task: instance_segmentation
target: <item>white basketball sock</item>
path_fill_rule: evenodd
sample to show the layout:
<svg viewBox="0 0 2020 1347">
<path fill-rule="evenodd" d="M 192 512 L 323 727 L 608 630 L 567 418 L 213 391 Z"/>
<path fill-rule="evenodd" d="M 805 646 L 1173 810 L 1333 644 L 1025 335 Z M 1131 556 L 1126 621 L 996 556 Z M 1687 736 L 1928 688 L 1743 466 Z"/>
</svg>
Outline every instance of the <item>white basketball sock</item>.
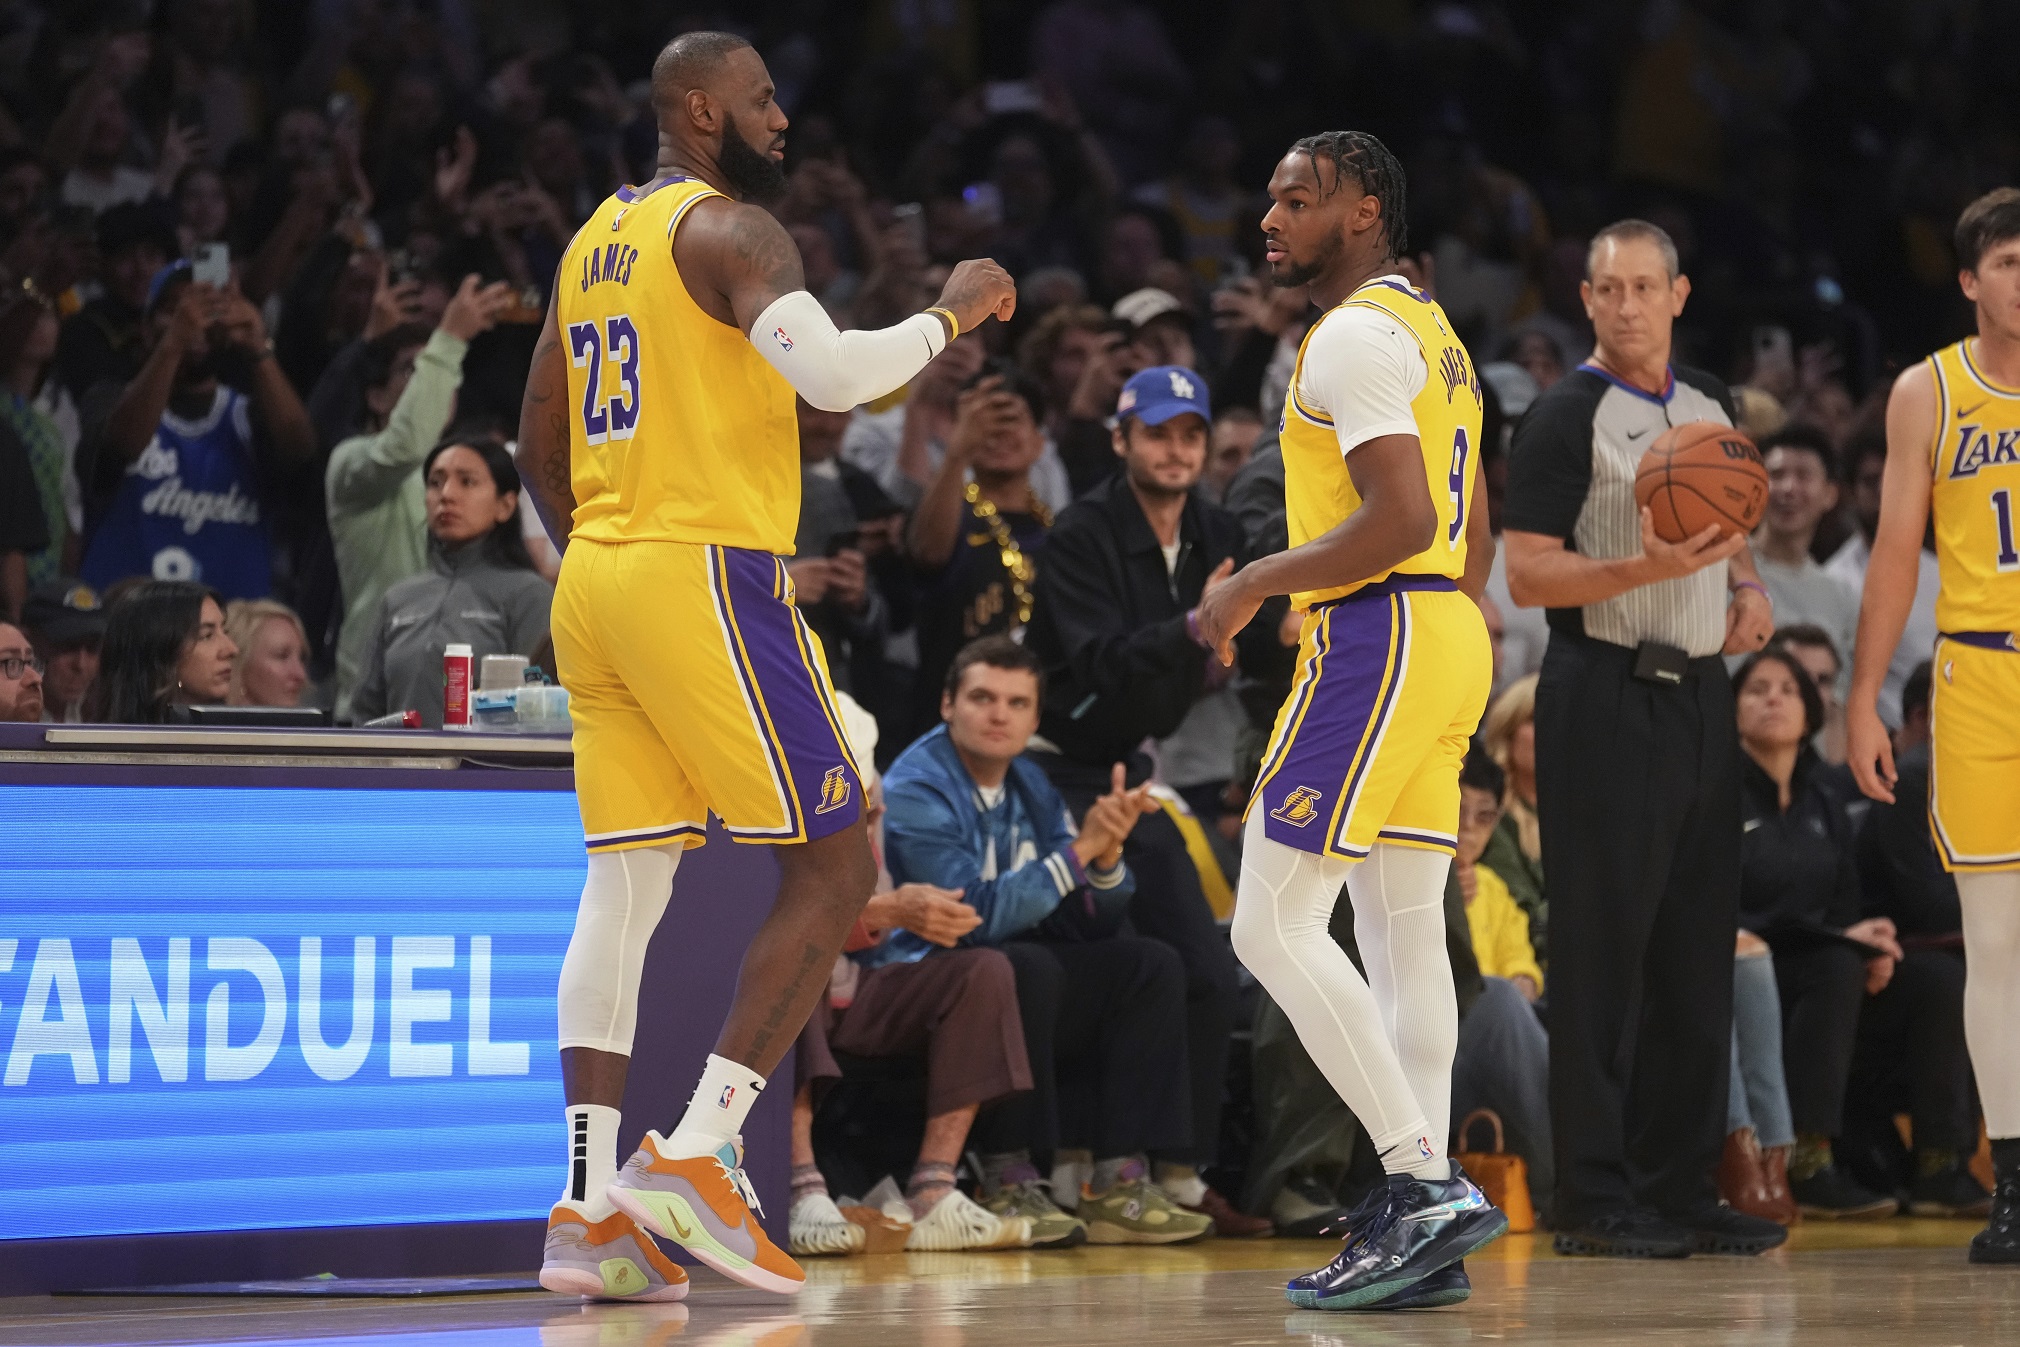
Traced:
<svg viewBox="0 0 2020 1347">
<path fill-rule="evenodd" d="M 667 1139 L 666 1153 L 672 1158 L 689 1158 L 711 1154 L 740 1134 L 744 1121 L 766 1081 L 748 1068 L 712 1053 L 681 1121 Z"/>
<path fill-rule="evenodd" d="M 1965 1032 L 1989 1136 L 2000 1140 L 2020 1137 L 2020 871 L 1956 873 L 1967 961 L 1964 1009 Z"/>
<path fill-rule="evenodd" d="M 619 1109 L 593 1104 L 574 1104 L 565 1107 L 569 1152 L 568 1175 L 561 1201 L 593 1221 L 602 1220 L 615 1210 L 604 1191 L 616 1176 L 616 1145 L 621 1116 Z"/>
<path fill-rule="evenodd" d="M 670 900 L 671 884 L 682 851 L 677 845 L 591 853 L 574 931 L 562 966 L 558 995 L 559 1047 L 586 1048 L 626 1056 L 631 1054 L 636 1023 L 637 997 L 647 945 Z"/>
<path fill-rule="evenodd" d="M 1429 1122 L 1404 1069 L 1387 1025 L 1399 1018 L 1395 1007 L 1385 1010 L 1327 928 L 1351 863 L 1291 848 L 1266 837 L 1261 810 L 1248 818 L 1232 936 L 1235 952 L 1286 1013 L 1315 1064 L 1369 1132 L 1390 1173 L 1410 1172 L 1426 1178 L 1445 1178 L 1444 1137 L 1431 1137 Z M 1398 921 L 1384 912 L 1379 915 L 1392 947 L 1416 937 L 1422 921 Z M 1423 961 L 1415 950 L 1397 949 L 1397 971 L 1413 970 Z M 1389 901 L 1389 884 L 1355 887 L 1369 888 L 1369 901 Z M 1388 947 L 1374 953 L 1363 947 L 1364 959 L 1390 958 Z M 1440 959 L 1444 957 L 1441 917 L 1436 941 Z M 1446 1056 L 1445 1097 L 1449 1097 L 1450 1056 Z M 1444 997 L 1451 997 L 1449 964 L 1445 972 Z M 1414 900 L 1396 893 L 1398 905 L 1414 907 Z"/>
</svg>

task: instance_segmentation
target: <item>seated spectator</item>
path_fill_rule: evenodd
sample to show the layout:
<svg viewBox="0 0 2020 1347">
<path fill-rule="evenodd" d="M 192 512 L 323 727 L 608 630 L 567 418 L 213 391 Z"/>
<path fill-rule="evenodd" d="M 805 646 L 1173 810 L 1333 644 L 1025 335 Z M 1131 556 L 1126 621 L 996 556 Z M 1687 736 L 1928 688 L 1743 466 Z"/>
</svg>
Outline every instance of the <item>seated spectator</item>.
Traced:
<svg viewBox="0 0 2020 1347">
<path fill-rule="evenodd" d="M 1875 430 L 1853 436 L 1845 449 L 1845 490 L 1849 495 L 1857 528 L 1824 564 L 1824 569 L 1857 592 L 1862 591 L 1873 538 L 1877 530 L 1887 446 L 1885 431 Z M 1932 537 L 1918 553 L 1918 576 L 1914 602 L 1900 640 L 1883 681 L 1877 707 L 1883 721 L 1890 726 L 1902 724 L 1902 696 L 1905 683 L 1915 669 L 1930 660 L 1937 635 L 1935 607 L 1941 580 Z"/>
<path fill-rule="evenodd" d="M 857 489 L 877 490 L 860 470 L 840 462 L 837 455 L 853 413 L 824 411 L 796 398 L 801 468 L 801 507 L 795 540 L 795 556 L 786 563 L 800 609 L 823 645 L 835 687 L 854 696 L 869 689 L 858 689 L 853 675 L 859 656 L 874 657 L 882 648 L 890 612 L 869 572 L 863 548 L 863 531 L 850 490 L 843 480 L 845 472 L 866 479 Z"/>
<path fill-rule="evenodd" d="M 1143 185 L 1132 194 L 1134 201 L 1160 209 L 1177 221 L 1184 240 L 1184 258 L 1198 286 L 1215 286 L 1245 252 L 1256 220 L 1266 207 L 1253 190 L 1244 190 L 1234 177 L 1241 153 L 1240 139 L 1233 125 L 1224 117 L 1208 114 L 1196 117 L 1187 132 L 1177 174 Z"/>
<path fill-rule="evenodd" d="M 1201 490 L 1216 504 L 1221 503 L 1229 484 L 1250 459 L 1262 435 L 1263 427 L 1259 416 L 1251 406 L 1224 407 L 1214 421 L 1208 462 L 1201 479 Z"/>
<path fill-rule="evenodd" d="M 76 149 L 72 166 L 60 184 L 59 194 L 63 204 L 84 207 L 97 214 L 120 204 L 144 202 L 158 186 L 153 174 L 122 162 L 132 134 L 129 112 L 119 89 L 109 82 L 87 81 L 76 86 L 70 105 L 62 119 L 76 122 Z"/>
<path fill-rule="evenodd" d="M 1747 660 L 1736 678 L 1738 736 L 1745 751 L 1740 926 L 1770 945 L 1782 1004 L 1785 1073 L 1796 1140 L 1789 1164 L 1790 1186 L 1804 1214 L 1830 1218 L 1864 1218 L 1890 1215 L 1898 1208 L 1894 1199 L 1869 1192 L 1834 1161 L 1833 1140 L 1842 1134 L 1846 1090 L 1863 1001 L 1886 986 L 1901 955 L 1891 920 L 1864 917 L 1849 825 L 1835 798 L 1817 780 L 1823 767 L 1808 743 L 1822 722 L 1822 702 L 1805 669 L 1786 651 L 1765 650 Z"/>
<path fill-rule="evenodd" d="M 1179 958 L 1163 943 L 1119 932 L 1135 880 L 1122 860 L 1122 844 L 1153 803 L 1117 780 L 1088 809 L 1077 836 L 1060 797 L 1037 767 L 1020 756 L 1036 730 L 1043 690 L 1038 660 L 1028 648 L 996 635 L 963 647 L 946 673 L 942 725 L 906 749 L 886 773 L 886 858 L 894 881 L 956 892 L 981 919 L 958 942 L 1001 950 L 1012 962 L 1033 1087 L 979 1120 L 975 1145 L 982 1155 L 984 1205 L 1001 1216 L 1026 1216 L 1052 1240 L 1073 1238 L 1058 1209 L 1075 1205 L 1090 1242 L 1166 1244 L 1201 1238 L 1215 1229 L 1212 1216 L 1182 1208 L 1148 1173 L 1143 1156 L 1185 1147 L 1190 1131 L 1185 1040 L 1170 1029 L 1183 1013 L 1185 977 Z M 857 958 L 869 967 L 925 958 L 936 948 L 929 939 L 901 929 Z M 1049 1197 L 1033 1160 L 1064 1148 L 1091 1154 L 1088 1174 L 1055 1177 Z"/>
<path fill-rule="evenodd" d="M 1506 786 L 1501 802 L 1501 816 L 1480 860 L 1496 873 L 1527 917 L 1530 942 L 1540 965 L 1548 968 L 1547 931 L 1548 906 L 1540 850 L 1540 823 L 1536 808 L 1535 743 L 1534 722 L 1537 675 L 1529 674 L 1508 685 L 1494 700 L 1483 722 L 1482 738 L 1489 755 L 1505 774 Z"/>
<path fill-rule="evenodd" d="M 222 705 L 229 691 L 238 650 L 225 630 L 223 603 L 217 592 L 190 581 L 142 581 L 123 594 L 108 611 L 98 676 L 86 703 L 85 720 L 95 723 L 156 724 L 167 722 L 171 705 Z"/>
<path fill-rule="evenodd" d="M 86 404 L 94 388 L 111 384 L 115 393 L 139 372 L 147 348 L 144 319 L 151 284 L 161 269 L 180 254 L 179 242 L 162 213 L 150 206 L 131 204 L 112 207 L 98 216 L 95 228 L 102 292 L 62 323 L 55 363 L 56 378 L 80 405 Z"/>
<path fill-rule="evenodd" d="M 0 621 L 0 722 L 37 723 L 44 718 L 43 685 L 43 665 L 24 632 L 12 623 Z"/>
<path fill-rule="evenodd" d="M 328 519 L 344 600 L 344 615 L 337 648 L 337 716 L 345 718 L 359 679 L 372 616 L 390 586 L 424 570 L 427 564 L 427 508 L 420 464 L 439 443 L 455 412 L 464 357 L 473 338 L 491 328 L 514 296 L 502 281 L 482 286 L 474 275 L 465 277 L 432 335 L 413 325 L 401 325 L 365 344 L 359 363 L 366 419 L 363 431 L 335 445 L 325 471 Z"/>
<path fill-rule="evenodd" d="M 300 619 L 288 606 L 269 600 L 237 600 L 227 605 L 225 627 L 238 652 L 227 697 L 228 704 L 237 706 L 298 707 L 308 680 L 308 640 Z"/>
<path fill-rule="evenodd" d="M 1038 760 L 1075 813 L 1093 807 L 1120 763 L 1133 783 L 1148 778 L 1152 764 L 1138 745 L 1176 732 L 1205 694 L 1226 685 L 1231 674 L 1198 640 L 1194 609 L 1206 592 L 1251 555 L 1236 517 L 1198 497 L 1193 490 L 1205 463 L 1210 412 L 1205 381 L 1191 370 L 1159 366 L 1139 373 L 1123 389 L 1110 445 L 1124 468 L 1065 510 L 1047 542 L 1027 644 L 1044 666 L 1047 682 Z M 1208 1208 L 1229 1233 L 1237 1213 L 1186 1169 L 1212 1163 L 1217 1151 L 1228 1049 L 1237 1014 L 1235 960 L 1202 890 L 1201 880 L 1177 823 L 1161 811 L 1132 832 L 1126 857 L 1137 884 L 1129 915 L 1136 930 L 1177 949 L 1187 973 L 1186 1030 L 1193 1108 L 1190 1144 L 1172 1151 L 1160 1179 L 1192 1205 Z M 1267 605 L 1239 636 L 1245 660 L 1276 648 L 1284 604 Z"/>
<path fill-rule="evenodd" d="M 1055 308 L 1037 321 L 1019 343 L 1018 356 L 1019 367 L 1043 389 L 1049 413 L 1046 429 L 1048 435 L 1063 446 L 1062 429 L 1088 367 L 1110 344 L 1121 340 L 1107 314 L 1100 307 L 1081 302 Z M 1108 389 L 1100 405 L 1111 406 L 1120 383 Z"/>
<path fill-rule="evenodd" d="M 1859 593 L 1820 565 L 1810 553 L 1822 519 L 1838 507 L 1839 493 L 1835 471 L 1836 455 L 1827 436 L 1815 427 L 1792 423 L 1760 442 L 1770 484 L 1768 505 L 1753 540 L 1756 567 L 1772 602 L 1778 626 L 1813 625 L 1822 628 L 1838 653 L 1851 650 L 1855 639 L 1859 605 Z"/>
<path fill-rule="evenodd" d="M 1912 1153 L 1903 1172 L 1882 1175 L 1888 1188 L 1906 1188 L 1910 1212 L 1926 1216 L 1984 1215 L 1991 1197 L 1965 1166 L 1976 1139 L 1976 1110 L 1963 1021 L 1965 969 L 1961 914 L 1955 881 L 1936 854 L 1928 823 L 1930 752 L 1927 737 L 1931 666 L 1926 660 L 1907 677 L 1902 694 L 1902 727 L 1895 736 L 1895 802 L 1873 802 L 1858 831 L 1857 852 L 1866 916 L 1893 921 L 1904 953 L 1889 984 L 1864 1004 L 1853 1065 L 1846 1131 L 1868 1139 L 1867 1154 L 1891 1155 L 1900 1145 L 1894 1115 L 1909 1113 Z"/>
<path fill-rule="evenodd" d="M 94 480 L 103 483 L 123 473 L 81 565 L 82 577 L 100 588 L 131 574 L 200 581 L 230 598 L 265 597 L 272 587 L 271 539 L 260 499 L 263 471 L 309 464 L 316 454 L 314 437 L 303 405 L 275 362 L 260 314 L 235 287 L 219 290 L 193 281 L 189 263 L 177 262 L 156 277 L 147 300 L 147 360 L 107 415 L 96 446 Z"/>
<path fill-rule="evenodd" d="M 945 454 L 918 505 L 910 525 L 909 546 L 918 574 L 916 621 L 919 656 L 913 707 L 914 734 L 937 723 L 939 691 L 956 653 L 972 640 L 995 633 L 1020 635 L 1031 619 L 1041 549 L 1052 525 L 1052 511 L 1036 495 L 1030 473 L 1043 448 L 1044 399 L 1038 385 L 1011 365 L 985 366 L 961 393 Z"/>
<path fill-rule="evenodd" d="M 833 1053 L 855 1058 L 925 1057 L 926 1122 L 906 1191 L 911 1227 L 906 1248 L 924 1251 L 1058 1246 L 1084 1241 L 1084 1229 L 1061 1213 L 1038 1240 L 1029 1219 L 987 1212 L 954 1187 L 954 1176 L 971 1129 L 980 1110 L 1033 1086 L 1016 1000 L 1013 966 L 999 950 L 958 945 L 983 919 L 958 893 L 921 882 L 892 887 L 885 872 L 844 948 L 858 954 L 903 929 L 932 945 L 926 957 L 865 968 L 844 955 L 796 1048 L 792 1143 L 791 1253 L 806 1255 L 862 1252 L 867 1235 L 837 1209 L 815 1155 L 812 1129 L 819 1095 L 844 1074 Z M 879 731 L 866 711 L 844 692 L 837 698 L 858 762 L 872 761 Z M 881 865 L 882 779 L 871 769 L 864 780 L 867 825 Z"/>
<path fill-rule="evenodd" d="M 390 586 L 371 624 L 351 713 L 360 722 L 410 708 L 419 711 L 426 726 L 440 728 L 443 716 L 443 652 L 448 643 L 469 643 L 478 663 L 488 654 L 532 654 L 548 635 L 552 588 L 533 567 L 521 535 L 517 506 L 521 483 L 509 453 L 495 438 L 450 436 L 434 448 L 421 465 L 429 534 L 428 570 Z"/>
<path fill-rule="evenodd" d="M 1822 627 L 1809 623 L 1780 625 L 1770 643 L 1786 650 L 1802 665 L 1816 687 L 1824 709 L 1823 727 L 1811 745 L 1822 761 L 1835 767 L 1844 765 L 1846 756 L 1844 711 L 1840 688 L 1843 665 L 1840 649 Z"/>
<path fill-rule="evenodd" d="M 98 674 L 102 641 L 105 629 L 105 612 L 95 591 L 75 579 L 59 579 L 32 592 L 23 609 L 22 624 L 43 663 L 43 719 L 57 723 L 81 723 L 87 694 Z"/>
<path fill-rule="evenodd" d="M 1787 1226 L 1795 1223 L 1800 1213 L 1789 1184 L 1788 1162 L 1796 1140 L 1784 1064 L 1782 1004 L 1770 946 L 1756 934 L 1743 929 L 1735 933 L 1732 1048 L 1727 1111 L 1727 1136 L 1718 1171 L 1719 1196 L 1738 1211 Z"/>
<path fill-rule="evenodd" d="M 1465 904 L 1471 944 L 1482 976 L 1509 980 L 1527 1001 L 1534 1002 L 1543 994 L 1543 976 L 1529 939 L 1527 916 L 1511 896 L 1506 882 L 1480 858 L 1500 821 L 1506 775 L 1478 746 L 1468 752 L 1460 780 L 1460 814 L 1455 867 Z"/>
</svg>

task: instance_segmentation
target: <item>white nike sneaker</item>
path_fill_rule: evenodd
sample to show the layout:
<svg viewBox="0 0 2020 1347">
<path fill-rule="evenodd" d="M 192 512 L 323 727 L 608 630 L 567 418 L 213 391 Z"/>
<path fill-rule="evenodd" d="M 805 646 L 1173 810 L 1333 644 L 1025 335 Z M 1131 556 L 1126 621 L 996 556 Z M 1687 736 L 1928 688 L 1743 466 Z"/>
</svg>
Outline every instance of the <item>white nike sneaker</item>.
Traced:
<svg viewBox="0 0 2020 1347">
<path fill-rule="evenodd" d="M 924 1217 L 915 1222 L 905 1247 L 908 1252 L 996 1250 L 1029 1247 L 1032 1241 L 1031 1221 L 1024 1216 L 999 1216 L 976 1204 L 958 1189 L 952 1189 Z"/>
<path fill-rule="evenodd" d="M 794 1200 L 789 1213 L 789 1252 L 796 1257 L 857 1254 L 865 1251 L 867 1232 L 863 1227 L 847 1220 L 829 1194 L 813 1190 Z"/>
</svg>

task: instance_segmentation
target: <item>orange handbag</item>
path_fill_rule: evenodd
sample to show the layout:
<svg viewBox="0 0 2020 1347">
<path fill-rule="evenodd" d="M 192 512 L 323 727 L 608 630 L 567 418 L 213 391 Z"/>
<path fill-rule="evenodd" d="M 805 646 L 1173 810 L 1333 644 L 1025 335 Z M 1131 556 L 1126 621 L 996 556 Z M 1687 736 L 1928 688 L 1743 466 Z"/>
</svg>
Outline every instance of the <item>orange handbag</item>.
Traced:
<svg viewBox="0 0 2020 1347">
<path fill-rule="evenodd" d="M 1503 1122 L 1492 1109 L 1480 1108 L 1468 1114 L 1456 1130 L 1461 1147 L 1468 1145 L 1468 1137 L 1474 1123 L 1484 1120 L 1492 1124 L 1493 1143 L 1491 1152 L 1462 1150 L 1452 1157 L 1508 1219 L 1510 1233 L 1531 1233 L 1537 1226 L 1529 1188 L 1526 1164 L 1520 1155 L 1506 1151 Z"/>
</svg>

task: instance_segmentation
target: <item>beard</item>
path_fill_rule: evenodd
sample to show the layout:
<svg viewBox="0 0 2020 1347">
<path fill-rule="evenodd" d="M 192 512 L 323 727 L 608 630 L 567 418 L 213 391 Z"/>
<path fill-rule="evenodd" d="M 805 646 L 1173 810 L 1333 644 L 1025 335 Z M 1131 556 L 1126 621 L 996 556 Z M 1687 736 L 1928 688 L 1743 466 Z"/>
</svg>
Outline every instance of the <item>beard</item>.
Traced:
<svg viewBox="0 0 2020 1347">
<path fill-rule="evenodd" d="M 761 204 L 775 200 L 785 193 L 786 178 L 783 166 L 768 153 L 759 151 L 744 139 L 733 122 L 725 123 L 718 165 L 725 179 L 741 199 Z"/>
<path fill-rule="evenodd" d="M 1327 271 L 1336 260 L 1343 246 L 1341 237 L 1337 232 L 1328 235 L 1313 257 L 1304 262 L 1290 261 L 1273 265 L 1270 271 L 1270 280 L 1275 287 L 1288 289 L 1310 285 Z"/>
</svg>

